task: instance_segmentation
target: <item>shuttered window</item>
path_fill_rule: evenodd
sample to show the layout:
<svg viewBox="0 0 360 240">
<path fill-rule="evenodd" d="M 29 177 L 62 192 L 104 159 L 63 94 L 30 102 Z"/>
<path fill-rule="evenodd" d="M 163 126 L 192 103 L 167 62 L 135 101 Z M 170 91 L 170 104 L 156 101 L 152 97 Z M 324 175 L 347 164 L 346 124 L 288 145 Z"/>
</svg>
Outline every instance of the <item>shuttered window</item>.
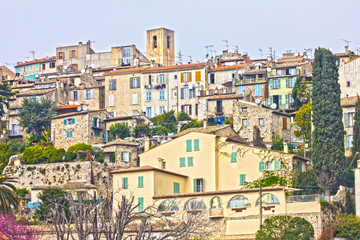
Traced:
<svg viewBox="0 0 360 240">
<path fill-rule="evenodd" d="M 198 81 L 196 82 L 201 81 L 201 71 L 196 71 L 195 74 L 195 81 Z"/>
<path fill-rule="evenodd" d="M 287 130 L 288 129 L 287 124 L 287 118 L 282 118 L 283 124 L 283 130 Z"/>
<path fill-rule="evenodd" d="M 192 151 L 192 140 L 186 140 L 186 151 L 189 151 L 187 152 Z"/>
<path fill-rule="evenodd" d="M 265 171 L 265 163 L 262 161 L 260 161 L 259 166 L 259 171 Z"/>
<path fill-rule="evenodd" d="M 138 200 L 138 205 L 139 203 L 138 207 L 138 211 L 140 212 L 143 212 L 144 210 L 144 198 L 143 197 L 139 197 Z"/>
<path fill-rule="evenodd" d="M 180 183 L 174 182 L 173 185 L 173 193 L 175 194 L 179 194 L 180 192 Z"/>
<path fill-rule="evenodd" d="M 302 162 L 300 161 L 297 162 L 297 167 L 299 172 L 302 172 Z"/>
<path fill-rule="evenodd" d="M 122 187 L 123 189 L 127 189 L 128 187 L 128 178 L 126 177 L 125 176 L 122 180 Z"/>
<path fill-rule="evenodd" d="M 277 159 L 274 163 L 274 170 L 280 170 L 280 161 L 278 160 Z"/>
<path fill-rule="evenodd" d="M 185 162 L 185 158 L 183 157 L 181 157 L 180 160 L 180 167 L 185 167 L 186 166 Z"/>
<path fill-rule="evenodd" d="M 142 176 L 138 176 L 138 186 L 139 188 L 143 188 L 144 186 L 144 177 Z"/>
<path fill-rule="evenodd" d="M 246 174 L 240 174 L 240 185 L 245 185 L 246 183 Z"/>
<path fill-rule="evenodd" d="M 193 166 L 193 157 L 188 157 L 188 166 Z"/>
<path fill-rule="evenodd" d="M 236 152 L 232 152 L 234 153 L 231 153 L 231 162 L 237 162 L 237 156 Z"/>
<path fill-rule="evenodd" d="M 194 139 L 194 151 L 199 151 L 200 150 L 199 145 L 199 139 Z"/>
</svg>

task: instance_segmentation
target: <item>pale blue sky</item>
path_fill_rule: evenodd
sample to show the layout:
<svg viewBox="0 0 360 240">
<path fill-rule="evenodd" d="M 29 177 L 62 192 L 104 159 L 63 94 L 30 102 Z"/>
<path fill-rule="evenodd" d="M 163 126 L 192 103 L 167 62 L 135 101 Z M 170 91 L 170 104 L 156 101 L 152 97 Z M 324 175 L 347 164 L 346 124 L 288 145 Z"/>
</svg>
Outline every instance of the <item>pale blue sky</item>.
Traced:
<svg viewBox="0 0 360 240">
<path fill-rule="evenodd" d="M 265 55 L 271 45 L 278 55 L 287 50 L 298 51 L 302 52 L 306 48 L 326 47 L 331 48 L 336 52 L 343 51 L 345 43 L 339 39 L 351 40 L 350 49 L 360 48 L 359 14 L 360 6 L 360 0 L 207 0 L 184 0 L 180 1 L 160 0 L 97 0 L 0 0 L 0 27 L 1 31 L 0 52 L 0 65 L 22 61 L 27 57 L 32 58 L 29 50 L 37 50 L 35 58 L 45 57 L 47 53 L 54 55 L 56 46 L 75 44 L 81 41 L 85 42 L 89 39 L 95 41 L 92 46 L 95 51 L 109 51 L 112 46 L 135 44 L 141 51 L 145 52 L 145 33 L 148 28 L 165 27 L 175 31 L 176 51 L 182 51 L 182 55 L 191 55 L 194 60 L 202 61 L 205 57 L 206 52 L 205 45 L 212 44 L 219 54 L 224 47 L 222 40 L 228 40 L 230 46 L 238 45 L 240 52 L 248 52 L 252 58 L 260 58 L 259 47 Z"/>
</svg>

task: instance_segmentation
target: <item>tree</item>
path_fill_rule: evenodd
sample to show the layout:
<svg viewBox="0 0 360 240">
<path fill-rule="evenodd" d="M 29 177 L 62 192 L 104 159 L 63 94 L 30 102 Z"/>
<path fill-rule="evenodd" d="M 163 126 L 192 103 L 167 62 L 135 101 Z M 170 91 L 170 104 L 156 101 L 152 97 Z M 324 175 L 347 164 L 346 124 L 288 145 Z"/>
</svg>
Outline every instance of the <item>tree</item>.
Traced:
<svg viewBox="0 0 360 240">
<path fill-rule="evenodd" d="M 260 230 L 257 231 L 256 236 L 256 240 L 308 240 L 313 239 L 314 235 L 314 229 L 312 225 L 308 221 L 303 218 L 297 217 L 293 217 L 285 215 L 286 216 L 277 216 L 265 219 L 264 223 L 261 225 Z"/>
<path fill-rule="evenodd" d="M 12 211 L 11 207 L 12 205 L 15 209 L 17 208 L 19 204 L 19 200 L 17 196 L 16 197 L 15 189 L 16 189 L 13 184 L 15 181 L 13 178 L 0 176 L 0 213 L 7 214 L 11 213 Z"/>
<path fill-rule="evenodd" d="M 187 113 L 183 112 L 179 112 L 177 115 L 177 121 L 188 121 L 192 119 L 190 117 Z"/>
<path fill-rule="evenodd" d="M 29 226 L 25 223 L 22 221 L 17 221 L 15 217 L 16 216 L 8 215 L 0 215 L 0 234 L 3 234 L 7 237 L 9 237 L 6 239 L 27 240 L 33 240 L 38 239 L 38 233 L 36 229 Z M 1 235 L 0 236 L 0 238 L 3 239 Z"/>
<path fill-rule="evenodd" d="M 309 100 L 308 93 L 309 90 L 306 84 L 301 82 L 301 77 L 299 77 L 297 78 L 292 91 L 292 96 L 293 100 L 292 107 L 296 109 L 297 112 L 300 108 L 302 106 L 307 103 L 308 103 Z"/>
<path fill-rule="evenodd" d="M 337 217 L 335 221 L 332 226 L 331 226 L 323 232 L 319 239 L 322 240 L 332 239 L 336 237 L 343 239 L 358 239 L 360 236 L 360 217 L 352 214 L 346 214 L 342 213 L 337 216 Z"/>
<path fill-rule="evenodd" d="M 42 135 L 45 130 L 50 128 L 51 123 L 51 119 L 56 113 L 53 102 L 44 98 L 40 101 L 32 100 L 34 99 L 29 100 L 25 98 L 23 102 L 22 108 L 20 109 L 19 120 L 19 124 L 22 128 L 26 130 L 26 132 L 32 135 Z"/>
<path fill-rule="evenodd" d="M 130 137 L 130 129 L 128 125 L 128 123 L 124 122 L 126 123 L 116 123 L 111 125 L 110 128 L 110 133 L 113 138 L 118 138 L 116 137 L 123 139 L 127 137 Z"/>
<path fill-rule="evenodd" d="M 138 124 L 137 124 L 133 130 L 133 133 L 135 136 L 137 138 L 145 136 L 148 136 L 149 135 L 151 131 L 149 125 L 142 122 Z"/>
<path fill-rule="evenodd" d="M 45 188 L 39 196 L 39 200 L 41 200 L 41 202 L 38 209 L 36 210 L 35 214 L 35 218 L 41 221 L 50 222 L 52 221 L 54 216 L 53 215 L 52 209 L 53 209 L 55 205 L 60 205 L 64 207 L 64 215 L 65 213 L 68 217 L 70 212 L 68 208 L 69 204 L 68 200 L 66 198 L 66 191 L 65 193 L 62 189 L 56 188 Z"/>
<path fill-rule="evenodd" d="M 332 54 L 331 51 L 323 48 L 318 48 L 315 52 L 315 57 L 313 67 L 312 112 L 312 117 L 314 129 L 312 136 L 312 160 L 314 169 L 317 171 L 319 184 L 324 190 L 327 197 L 329 197 L 332 187 L 338 183 L 342 176 L 344 171 L 344 128 L 342 120 L 342 110 L 340 104 L 340 86 L 338 82 L 338 69 L 336 63 L 337 57 Z"/>
<path fill-rule="evenodd" d="M 355 110 L 354 123 L 353 132 L 352 153 L 355 157 L 355 155 L 358 151 L 360 154 L 360 99 L 358 94 L 357 96 L 357 100 L 355 104 Z"/>
<path fill-rule="evenodd" d="M 161 135 L 165 135 L 171 132 L 177 132 L 177 126 L 176 128 L 177 121 L 173 110 L 172 110 L 168 112 L 164 112 L 164 113 L 153 118 L 151 120 L 154 124 L 154 126 L 152 130 L 152 135 L 161 134 Z"/>
<path fill-rule="evenodd" d="M 200 120 L 193 120 L 189 122 L 181 127 L 180 131 L 183 131 L 189 128 L 193 128 L 202 127 L 204 123 L 203 124 L 203 120 L 199 121 Z"/>
<path fill-rule="evenodd" d="M 14 96 L 16 92 L 12 91 L 9 87 L 9 84 L 5 83 L 0 83 L 0 116 L 4 116 L 3 115 L 5 112 L 4 105 L 7 109 L 9 106 L 9 105 L 8 101 L 10 97 Z"/>
<path fill-rule="evenodd" d="M 296 129 L 294 132 L 296 137 L 300 137 L 303 139 L 304 143 L 311 143 L 311 127 L 312 129 L 311 120 L 311 102 L 307 102 L 309 103 L 303 105 L 297 112 L 295 118 L 295 125 Z"/>
</svg>

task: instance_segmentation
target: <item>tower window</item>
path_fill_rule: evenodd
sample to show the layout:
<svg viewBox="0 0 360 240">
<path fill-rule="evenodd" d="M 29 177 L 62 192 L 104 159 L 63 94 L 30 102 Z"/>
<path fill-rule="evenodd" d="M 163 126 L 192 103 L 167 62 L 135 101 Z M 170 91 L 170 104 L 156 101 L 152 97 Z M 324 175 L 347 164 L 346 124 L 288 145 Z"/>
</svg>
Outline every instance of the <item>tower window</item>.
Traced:
<svg viewBox="0 0 360 240">
<path fill-rule="evenodd" d="M 167 49 L 170 49 L 170 36 L 167 36 Z"/>
<path fill-rule="evenodd" d="M 153 36 L 153 47 L 154 49 L 157 48 L 157 36 Z"/>
</svg>

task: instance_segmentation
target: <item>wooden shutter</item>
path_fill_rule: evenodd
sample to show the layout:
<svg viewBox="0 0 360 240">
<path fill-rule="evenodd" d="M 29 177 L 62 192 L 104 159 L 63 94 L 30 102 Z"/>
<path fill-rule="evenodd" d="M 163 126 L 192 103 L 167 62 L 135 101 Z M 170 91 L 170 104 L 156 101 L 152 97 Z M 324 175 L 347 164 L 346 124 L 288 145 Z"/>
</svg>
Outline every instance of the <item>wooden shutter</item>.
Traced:
<svg viewBox="0 0 360 240">
<path fill-rule="evenodd" d="M 192 72 L 187 73 L 189 74 L 189 82 L 192 82 Z"/>
<path fill-rule="evenodd" d="M 269 99 L 270 105 L 268 106 L 271 106 L 273 102 L 273 96 L 270 96 Z"/>
<path fill-rule="evenodd" d="M 194 151 L 199 151 L 199 139 L 194 139 Z"/>
<path fill-rule="evenodd" d="M 75 118 L 72 118 L 72 124 L 75 124 Z"/>
<path fill-rule="evenodd" d="M 180 167 L 185 167 L 186 166 L 185 163 L 185 159 L 186 158 L 182 157 L 180 159 Z"/>
<path fill-rule="evenodd" d="M 180 192 L 180 184 L 176 182 L 174 182 L 173 185 L 174 194 L 179 194 Z"/>
<path fill-rule="evenodd" d="M 139 188 L 143 188 L 143 176 L 138 176 L 138 186 Z"/>
<path fill-rule="evenodd" d="M 289 78 L 286 78 L 286 88 L 290 87 L 289 86 Z"/>
<path fill-rule="evenodd" d="M 190 139 L 191 140 L 186 140 L 186 151 L 189 151 L 187 152 L 192 151 L 192 140 Z"/>
<path fill-rule="evenodd" d="M 189 115 L 192 115 L 192 105 L 189 105 Z"/>
<path fill-rule="evenodd" d="M 139 212 L 143 212 L 144 208 L 144 198 L 140 197 L 138 198 L 138 202 L 139 206 L 138 204 L 138 210 Z"/>
<path fill-rule="evenodd" d="M 270 79 L 270 89 L 273 89 L 273 79 Z"/>
<path fill-rule="evenodd" d="M 344 116 L 345 128 L 348 128 L 349 126 L 349 114 L 347 113 L 345 113 Z"/>
<path fill-rule="evenodd" d="M 128 179 L 129 178 L 125 177 L 123 179 L 123 185 L 122 183 L 123 187 L 122 185 L 123 189 L 127 189 L 128 187 Z"/>
<path fill-rule="evenodd" d="M 281 109 L 282 109 L 282 95 L 278 95 L 279 104 L 278 108 Z"/>
<path fill-rule="evenodd" d="M 231 153 L 231 162 L 236 162 L 237 161 L 236 157 L 237 157 L 235 152 Z"/>
<path fill-rule="evenodd" d="M 278 160 L 276 160 L 274 164 L 274 170 L 280 170 L 280 161 Z"/>
<path fill-rule="evenodd" d="M 104 130 L 103 134 L 104 142 L 105 143 L 109 142 L 108 141 L 107 134 L 107 130 Z"/>
<path fill-rule="evenodd" d="M 300 161 L 297 162 L 298 171 L 301 172 L 302 172 L 302 162 Z"/>
<path fill-rule="evenodd" d="M 196 71 L 195 74 L 195 81 L 198 81 L 196 82 L 201 81 L 201 71 Z"/>
<path fill-rule="evenodd" d="M 345 138 L 345 150 L 348 150 L 349 148 L 349 135 L 346 135 Z"/>
<path fill-rule="evenodd" d="M 184 99 L 184 88 L 181 88 L 180 93 L 181 91 L 181 99 Z"/>
<path fill-rule="evenodd" d="M 181 105 L 181 112 L 184 112 L 184 105 Z"/>
<path fill-rule="evenodd" d="M 287 118 L 284 117 L 282 118 L 283 122 L 283 129 L 286 130 L 287 130 Z"/>
<path fill-rule="evenodd" d="M 133 83 L 133 79 L 131 77 L 130 79 L 130 89 L 134 88 Z"/>
<path fill-rule="evenodd" d="M 78 50 L 75 50 L 75 56 L 77 59 L 78 55 Z"/>
<path fill-rule="evenodd" d="M 285 98 L 285 109 L 288 109 L 289 108 L 288 101 L 288 96 L 286 93 Z"/>
<path fill-rule="evenodd" d="M 265 169 L 265 163 L 262 161 L 260 161 L 259 164 L 259 171 L 264 171 Z"/>
<path fill-rule="evenodd" d="M 67 125 L 67 119 L 64 119 L 64 125 Z"/>
<path fill-rule="evenodd" d="M 193 166 L 193 157 L 188 157 L 188 166 Z"/>
<path fill-rule="evenodd" d="M 197 187 L 196 182 L 197 184 L 197 179 L 193 179 L 193 191 L 196 192 L 197 192 Z"/>
<path fill-rule="evenodd" d="M 133 153 L 129 152 L 128 153 L 128 161 L 131 162 L 131 154 Z"/>
<path fill-rule="evenodd" d="M 124 161 L 124 152 L 122 150 L 121 155 L 121 161 Z"/>
<path fill-rule="evenodd" d="M 278 89 L 282 88 L 281 87 L 281 79 L 279 77 L 278 82 Z"/>
<path fill-rule="evenodd" d="M 181 83 L 185 82 L 184 81 L 184 73 L 182 71 L 181 75 L 180 79 L 181 77 Z"/>
<path fill-rule="evenodd" d="M 59 59 L 59 51 L 57 54 L 57 59 Z"/>
<path fill-rule="evenodd" d="M 240 174 L 240 185 L 245 185 L 246 181 L 246 175 L 244 174 Z"/>
</svg>

